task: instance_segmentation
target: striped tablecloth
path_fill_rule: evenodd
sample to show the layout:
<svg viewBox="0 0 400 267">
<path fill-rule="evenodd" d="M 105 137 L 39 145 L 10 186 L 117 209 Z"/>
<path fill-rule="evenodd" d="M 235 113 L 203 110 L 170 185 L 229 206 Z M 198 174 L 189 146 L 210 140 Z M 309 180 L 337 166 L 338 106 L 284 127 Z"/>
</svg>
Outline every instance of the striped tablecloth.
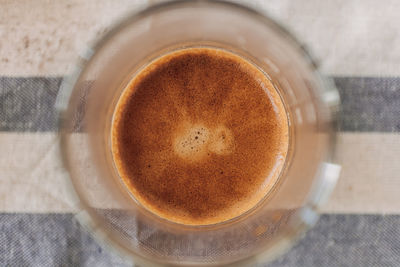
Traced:
<svg viewBox="0 0 400 267">
<path fill-rule="evenodd" d="M 267 266 L 400 266 L 400 134 L 400 2 L 395 0 L 375 1 L 371 0 L 291 1 L 271 0 L 251 2 L 258 9 L 266 12 L 288 26 L 316 55 L 323 73 L 333 78 L 341 96 L 344 114 L 339 123 L 338 161 L 342 166 L 341 178 L 329 202 L 323 207 L 321 220 L 289 253 Z M 66 75 L 78 54 L 89 41 L 101 36 L 115 19 L 132 9 L 145 5 L 147 1 L 114 0 L 60 1 L 34 0 L 0 0 L 0 266 L 130 266 L 122 258 L 96 243 L 74 218 L 74 206 L 64 185 L 66 178 L 59 161 L 54 104 L 62 78 Z"/>
</svg>

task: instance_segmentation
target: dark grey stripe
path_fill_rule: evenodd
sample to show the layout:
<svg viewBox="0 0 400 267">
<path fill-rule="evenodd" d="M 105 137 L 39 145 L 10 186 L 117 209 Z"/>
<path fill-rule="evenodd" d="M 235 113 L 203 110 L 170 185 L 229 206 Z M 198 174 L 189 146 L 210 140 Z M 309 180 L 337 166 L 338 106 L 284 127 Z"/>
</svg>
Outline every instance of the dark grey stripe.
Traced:
<svg viewBox="0 0 400 267">
<path fill-rule="evenodd" d="M 400 132 L 400 78 L 375 78 L 335 77 L 334 80 L 340 94 L 342 103 L 342 115 L 339 122 L 339 130 L 344 131 L 381 132 Z"/>
<path fill-rule="evenodd" d="M 296 266 L 320 267 L 323 266 L 347 266 L 351 267 L 378 266 L 400 266 L 400 215 L 323 215 L 315 227 L 306 234 L 305 238 L 300 241 L 290 252 L 267 267 Z"/>
<path fill-rule="evenodd" d="M 57 118 L 54 106 L 57 95 L 62 79 L 58 77 L 51 78 L 41 77 L 18 78 L 0 77 L 0 131 L 32 132 L 53 131 L 57 130 Z"/>
<path fill-rule="evenodd" d="M 373 78 L 351 77 L 335 77 L 334 81 L 339 90 L 342 102 L 342 115 L 339 122 L 340 131 L 396 132 L 400 132 L 400 78 Z M 39 131 L 54 131 L 57 129 L 56 118 L 56 113 L 54 109 L 54 104 L 61 82 L 61 78 L 32 77 L 22 78 L 0 77 L 0 131 L 34 132 Z"/>
<path fill-rule="evenodd" d="M 71 214 L 0 214 L 0 266 L 78 266 L 127 266 L 120 257 L 100 247 L 93 239 L 78 223 Z"/>
<path fill-rule="evenodd" d="M 332 266 L 350 266 L 354 267 L 375 266 L 400 266 L 400 215 L 323 215 L 315 227 L 307 233 L 305 237 L 292 249 L 285 255 L 269 265 L 262 264 L 258 266 L 280 267 L 303 266 L 311 267 Z M 121 258 L 106 249 L 102 249 L 74 219 L 72 214 L 4 214 L 0 215 L 0 266 L 129 266 Z"/>
</svg>

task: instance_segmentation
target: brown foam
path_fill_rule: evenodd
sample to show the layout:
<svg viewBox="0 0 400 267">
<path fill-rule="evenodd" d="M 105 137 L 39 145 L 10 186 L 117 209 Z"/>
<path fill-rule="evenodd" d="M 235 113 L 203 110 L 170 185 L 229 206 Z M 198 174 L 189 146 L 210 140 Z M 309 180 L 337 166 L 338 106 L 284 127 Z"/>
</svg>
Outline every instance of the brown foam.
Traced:
<svg viewBox="0 0 400 267">
<path fill-rule="evenodd" d="M 262 72 L 242 58 L 224 50 L 208 48 L 192 48 L 176 51 L 159 58 L 151 63 L 132 79 L 119 101 L 114 114 L 112 133 L 112 149 L 115 163 L 121 178 L 138 201 L 149 210 L 164 218 L 180 223 L 197 225 L 216 223 L 233 218 L 254 207 L 268 192 L 277 181 L 286 156 L 288 145 L 288 123 L 284 107 L 278 94 L 271 83 Z"/>
</svg>

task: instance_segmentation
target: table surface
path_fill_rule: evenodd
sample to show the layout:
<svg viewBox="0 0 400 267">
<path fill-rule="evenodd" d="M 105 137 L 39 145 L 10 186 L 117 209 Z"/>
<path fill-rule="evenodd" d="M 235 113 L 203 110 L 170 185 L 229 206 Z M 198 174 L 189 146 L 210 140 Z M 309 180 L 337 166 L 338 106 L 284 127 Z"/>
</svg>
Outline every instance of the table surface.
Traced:
<svg viewBox="0 0 400 267">
<path fill-rule="evenodd" d="M 400 266 L 400 166 L 399 161 L 400 144 L 400 1 L 351 0 L 309 1 L 272 0 L 268 1 L 254 1 L 250 4 L 260 11 L 267 13 L 287 26 L 313 53 L 318 60 L 321 72 L 333 78 L 341 96 L 343 115 L 340 120 L 337 148 L 337 162 L 342 165 L 341 176 L 331 198 L 321 210 L 323 214 L 319 222 L 291 251 L 267 266 Z M 75 208 L 65 186 L 66 178 L 59 159 L 54 104 L 62 78 L 69 73 L 76 57 L 87 45 L 107 31 L 115 20 L 131 11 L 146 5 L 148 1 L 111 0 L 57 1 L 0 0 L 0 234 L 0 265 L 27 266 L 129 266 L 127 262 L 114 253 L 97 244 L 74 219 Z"/>
</svg>

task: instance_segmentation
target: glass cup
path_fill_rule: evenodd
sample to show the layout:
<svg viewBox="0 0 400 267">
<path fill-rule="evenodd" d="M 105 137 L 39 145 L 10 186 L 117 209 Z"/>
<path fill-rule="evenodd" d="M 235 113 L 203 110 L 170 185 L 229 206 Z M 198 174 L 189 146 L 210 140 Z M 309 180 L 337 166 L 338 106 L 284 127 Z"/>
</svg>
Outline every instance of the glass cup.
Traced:
<svg viewBox="0 0 400 267">
<path fill-rule="evenodd" d="M 60 113 L 60 142 L 63 161 L 71 179 L 79 211 L 78 218 L 100 238 L 137 263 L 145 265 L 242 265 L 268 261 L 281 254 L 309 228 L 316 223 L 318 207 L 324 202 L 334 186 L 340 168 L 331 162 L 334 149 L 335 121 L 339 99 L 337 91 L 329 81 L 321 79 L 314 62 L 302 45 L 290 34 L 273 20 L 251 9 L 231 3 L 210 1 L 175 1 L 152 6 L 123 20 L 101 39 L 96 45 L 80 58 L 75 75 L 64 81 L 57 100 L 57 107 Z M 290 131 L 290 145 L 286 162 L 278 182 L 270 193 L 253 209 L 237 218 L 219 224 L 195 226 L 178 224 L 161 218 L 150 212 L 133 199 L 119 177 L 113 162 L 110 136 L 113 112 L 124 88 L 139 69 L 160 56 L 175 50 L 190 47 L 211 47 L 228 50 L 247 59 L 265 72 L 280 94 L 287 111 Z"/>
</svg>

